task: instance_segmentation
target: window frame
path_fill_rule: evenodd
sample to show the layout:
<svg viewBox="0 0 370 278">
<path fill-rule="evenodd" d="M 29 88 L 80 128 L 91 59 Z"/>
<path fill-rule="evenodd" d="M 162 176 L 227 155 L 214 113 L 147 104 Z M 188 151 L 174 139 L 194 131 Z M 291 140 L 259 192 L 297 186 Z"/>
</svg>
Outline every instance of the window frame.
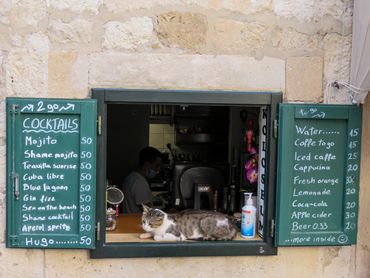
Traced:
<svg viewBox="0 0 370 278">
<path fill-rule="evenodd" d="M 96 187 L 96 217 L 97 225 L 96 248 L 90 251 L 91 258 L 116 258 L 139 257 L 171 257 L 194 256 L 233 256 L 256 255 L 277 255 L 277 249 L 274 245 L 274 229 L 277 161 L 277 126 L 273 124 L 277 122 L 279 105 L 282 101 L 282 94 L 274 92 L 213 91 L 194 90 L 116 89 L 92 88 L 92 98 L 98 101 L 98 123 L 102 127 L 98 127 L 96 159 L 97 166 Z M 132 242 L 110 243 L 106 242 L 105 219 L 106 162 L 107 124 L 107 105 L 112 103 L 131 104 L 165 104 L 170 105 L 174 104 L 195 105 L 252 106 L 268 106 L 267 121 L 268 125 L 267 140 L 269 148 L 265 155 L 268 162 L 266 171 L 268 174 L 265 189 L 265 214 L 264 237 L 263 241 L 227 241 L 175 242 L 156 242 L 150 243 Z"/>
</svg>

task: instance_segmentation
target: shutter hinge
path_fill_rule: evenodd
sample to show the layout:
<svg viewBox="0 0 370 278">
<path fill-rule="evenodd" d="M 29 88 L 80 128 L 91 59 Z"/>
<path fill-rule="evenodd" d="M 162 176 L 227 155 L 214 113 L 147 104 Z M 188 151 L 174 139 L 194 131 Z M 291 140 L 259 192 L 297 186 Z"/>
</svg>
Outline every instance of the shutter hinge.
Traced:
<svg viewBox="0 0 370 278">
<path fill-rule="evenodd" d="M 97 129 L 98 135 L 101 135 L 102 133 L 102 119 L 101 115 L 99 115 L 97 121 Z"/>
<path fill-rule="evenodd" d="M 13 246 L 17 246 L 19 245 L 18 236 L 16 235 L 10 235 L 9 237 L 10 241 L 10 245 Z"/>
<path fill-rule="evenodd" d="M 12 174 L 14 190 L 14 195 L 16 200 L 19 200 L 20 196 L 19 180 L 19 176 L 18 174 L 13 172 Z"/>
<path fill-rule="evenodd" d="M 271 219 L 270 226 L 270 235 L 273 239 L 275 235 L 275 220 L 273 219 Z"/>
<path fill-rule="evenodd" d="M 11 114 L 15 114 L 19 113 L 19 105 L 17 104 L 12 104 L 10 112 Z"/>
<path fill-rule="evenodd" d="M 100 226 L 100 222 L 97 222 L 96 227 L 96 237 L 97 241 L 100 241 L 100 233 L 101 229 Z"/>
<path fill-rule="evenodd" d="M 274 138 L 278 138 L 278 120 L 274 120 L 273 123 L 273 132 Z"/>
</svg>

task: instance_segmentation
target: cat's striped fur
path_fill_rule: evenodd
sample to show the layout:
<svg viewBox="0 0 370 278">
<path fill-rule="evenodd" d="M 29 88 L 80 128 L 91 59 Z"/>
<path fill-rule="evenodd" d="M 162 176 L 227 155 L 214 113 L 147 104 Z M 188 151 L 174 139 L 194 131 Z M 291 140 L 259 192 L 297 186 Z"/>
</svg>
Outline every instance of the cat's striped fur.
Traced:
<svg viewBox="0 0 370 278">
<path fill-rule="evenodd" d="M 221 213 L 210 211 L 192 210 L 188 210 L 172 214 L 168 214 L 158 209 L 153 209 L 143 205 L 142 226 L 147 233 L 140 236 L 142 238 L 152 237 L 157 241 L 169 241 L 192 240 L 230 240 L 234 239 L 237 233 L 237 228 L 228 216 Z"/>
</svg>

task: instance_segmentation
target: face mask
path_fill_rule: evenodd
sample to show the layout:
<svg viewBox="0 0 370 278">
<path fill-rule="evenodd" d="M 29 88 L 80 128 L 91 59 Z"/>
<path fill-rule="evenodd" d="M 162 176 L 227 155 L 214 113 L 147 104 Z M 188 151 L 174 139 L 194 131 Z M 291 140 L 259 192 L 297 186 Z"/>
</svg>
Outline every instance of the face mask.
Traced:
<svg viewBox="0 0 370 278">
<path fill-rule="evenodd" d="M 157 172 L 152 169 L 149 169 L 148 175 L 147 173 L 148 178 L 154 178 L 157 174 Z"/>
</svg>

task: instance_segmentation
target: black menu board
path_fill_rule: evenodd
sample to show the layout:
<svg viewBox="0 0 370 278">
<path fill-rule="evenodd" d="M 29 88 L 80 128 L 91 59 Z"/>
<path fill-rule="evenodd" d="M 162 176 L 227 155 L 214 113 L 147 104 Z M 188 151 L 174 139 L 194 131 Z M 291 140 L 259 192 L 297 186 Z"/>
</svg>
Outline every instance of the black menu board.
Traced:
<svg viewBox="0 0 370 278">
<path fill-rule="evenodd" d="M 95 244 L 95 146 L 96 122 L 96 102 L 91 100 L 22 99 L 18 98 L 7 98 L 7 247 L 44 248 L 93 248 Z"/>
<path fill-rule="evenodd" d="M 282 104 L 280 108 L 279 125 L 279 142 L 277 195 L 276 244 L 280 246 L 301 245 L 347 245 L 356 243 L 359 181 L 360 161 L 361 121 L 362 109 L 356 106 L 338 105 L 316 105 Z"/>
</svg>

